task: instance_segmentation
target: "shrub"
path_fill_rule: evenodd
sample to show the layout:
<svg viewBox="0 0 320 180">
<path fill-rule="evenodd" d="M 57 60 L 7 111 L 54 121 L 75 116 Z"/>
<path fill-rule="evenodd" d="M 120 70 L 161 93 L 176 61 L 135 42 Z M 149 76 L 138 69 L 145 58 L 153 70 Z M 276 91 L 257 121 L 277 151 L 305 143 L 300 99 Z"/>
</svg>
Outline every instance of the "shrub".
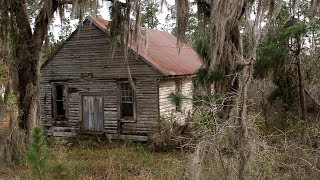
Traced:
<svg viewBox="0 0 320 180">
<path fill-rule="evenodd" d="M 163 117 L 162 116 L 155 127 L 154 127 L 149 136 L 150 142 L 149 140 L 150 147 L 152 150 L 159 151 L 167 151 L 172 150 L 176 148 L 180 148 L 187 144 L 187 143 L 192 137 L 191 131 L 191 127 L 189 122 L 183 125 L 181 125 L 175 122 L 170 121 L 170 119 L 167 119 Z"/>
<path fill-rule="evenodd" d="M 31 166 L 32 170 L 32 176 L 37 179 L 42 179 L 44 176 L 46 172 L 46 167 L 49 156 L 46 138 L 45 138 L 43 130 L 39 127 L 35 127 L 32 132 L 32 135 L 29 147 L 27 154 L 27 163 Z"/>
</svg>

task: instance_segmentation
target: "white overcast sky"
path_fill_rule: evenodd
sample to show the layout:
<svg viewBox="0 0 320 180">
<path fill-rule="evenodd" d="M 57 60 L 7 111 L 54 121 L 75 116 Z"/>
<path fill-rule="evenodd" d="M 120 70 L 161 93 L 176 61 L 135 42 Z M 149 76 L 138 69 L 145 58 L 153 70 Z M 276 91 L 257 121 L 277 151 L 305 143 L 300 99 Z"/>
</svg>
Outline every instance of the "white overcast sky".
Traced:
<svg viewBox="0 0 320 180">
<path fill-rule="evenodd" d="M 100 0 L 98 4 L 102 7 L 99 9 L 98 8 L 99 14 L 103 19 L 110 20 L 110 15 L 109 8 L 111 4 L 109 1 Z M 163 6 L 162 10 L 157 16 L 158 20 L 159 19 L 160 24 L 157 28 L 162 30 L 165 25 L 168 26 L 168 23 L 165 19 L 168 13 L 170 13 L 167 8 L 167 7 Z M 55 40 L 57 40 L 61 31 L 61 26 L 60 28 L 61 21 L 60 23 L 60 18 L 55 18 L 55 20 L 53 23 L 52 29 L 51 30 L 53 33 Z M 72 31 L 74 31 L 75 30 L 78 23 L 78 20 L 71 20 Z M 174 5 L 175 1 L 176 0 L 166 0 L 166 2 L 170 5 Z M 59 17 L 58 13 L 56 13 L 56 17 Z M 155 0 L 153 1 L 158 1 L 160 4 L 160 0 Z M 125 0 L 121 0 L 119 1 L 125 2 Z M 70 14 L 66 14 L 66 16 L 70 16 Z M 172 26 L 171 29 L 173 28 Z"/>
</svg>

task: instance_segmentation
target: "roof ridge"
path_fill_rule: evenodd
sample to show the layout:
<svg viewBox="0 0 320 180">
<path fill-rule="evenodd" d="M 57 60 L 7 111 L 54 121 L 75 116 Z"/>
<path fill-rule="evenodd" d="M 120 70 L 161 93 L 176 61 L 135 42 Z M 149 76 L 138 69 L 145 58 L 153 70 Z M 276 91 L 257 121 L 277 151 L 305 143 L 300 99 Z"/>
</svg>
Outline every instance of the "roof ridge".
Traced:
<svg viewBox="0 0 320 180">
<path fill-rule="evenodd" d="M 185 43 L 182 44 L 183 49 L 182 47 L 179 52 L 176 47 L 177 38 L 169 32 L 163 31 L 158 30 L 145 27 L 140 27 L 145 30 L 146 30 L 147 44 L 145 48 L 143 47 L 140 49 L 135 49 L 135 45 L 138 45 L 143 42 L 131 42 L 135 44 L 129 47 L 134 51 L 139 54 L 146 63 L 150 65 L 161 73 L 167 76 L 176 75 L 180 75 L 195 74 L 202 65 L 202 61 L 198 54 L 194 51 L 192 47 Z M 102 30 L 105 31 L 107 30 L 107 25 L 111 22 L 101 18 L 94 17 L 89 19 L 93 20 L 94 24 Z M 157 46 L 156 44 L 166 44 L 161 46 Z M 102 24 L 100 24 L 104 22 L 104 28 Z M 152 44 L 148 44 L 151 42 L 152 40 Z M 158 49 L 161 48 L 161 50 Z"/>
<path fill-rule="evenodd" d="M 88 20 L 92 21 L 91 20 L 95 21 L 94 18 L 98 20 L 103 21 L 110 23 L 111 21 L 112 20 L 108 20 L 103 18 L 91 16 L 87 16 Z M 149 30 L 161 32 L 166 33 L 174 37 L 176 37 L 167 31 L 162 30 L 158 29 L 150 28 L 141 26 L 139 27 L 145 29 Z"/>
</svg>

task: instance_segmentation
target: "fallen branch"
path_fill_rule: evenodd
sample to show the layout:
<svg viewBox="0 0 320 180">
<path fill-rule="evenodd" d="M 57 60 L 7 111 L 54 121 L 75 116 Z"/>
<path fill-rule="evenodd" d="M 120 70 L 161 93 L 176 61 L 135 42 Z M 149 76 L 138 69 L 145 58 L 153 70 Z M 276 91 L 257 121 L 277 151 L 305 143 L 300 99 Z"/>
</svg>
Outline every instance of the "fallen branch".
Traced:
<svg viewBox="0 0 320 180">
<path fill-rule="evenodd" d="M 318 100 L 313 97 L 312 96 L 309 91 L 308 92 L 305 88 L 304 90 L 306 93 L 311 99 L 318 108 L 320 108 L 320 102 L 316 101 Z"/>
</svg>

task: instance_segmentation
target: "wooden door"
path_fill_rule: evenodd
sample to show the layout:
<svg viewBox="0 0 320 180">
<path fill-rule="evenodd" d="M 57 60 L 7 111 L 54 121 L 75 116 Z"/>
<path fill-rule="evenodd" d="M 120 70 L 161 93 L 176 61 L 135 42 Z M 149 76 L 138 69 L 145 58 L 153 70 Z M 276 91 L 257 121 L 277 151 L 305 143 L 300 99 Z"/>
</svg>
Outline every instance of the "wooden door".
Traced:
<svg viewBox="0 0 320 180">
<path fill-rule="evenodd" d="M 102 131 L 103 129 L 103 103 L 102 96 L 83 96 L 82 101 L 82 113 L 83 129 L 86 131 Z"/>
</svg>

